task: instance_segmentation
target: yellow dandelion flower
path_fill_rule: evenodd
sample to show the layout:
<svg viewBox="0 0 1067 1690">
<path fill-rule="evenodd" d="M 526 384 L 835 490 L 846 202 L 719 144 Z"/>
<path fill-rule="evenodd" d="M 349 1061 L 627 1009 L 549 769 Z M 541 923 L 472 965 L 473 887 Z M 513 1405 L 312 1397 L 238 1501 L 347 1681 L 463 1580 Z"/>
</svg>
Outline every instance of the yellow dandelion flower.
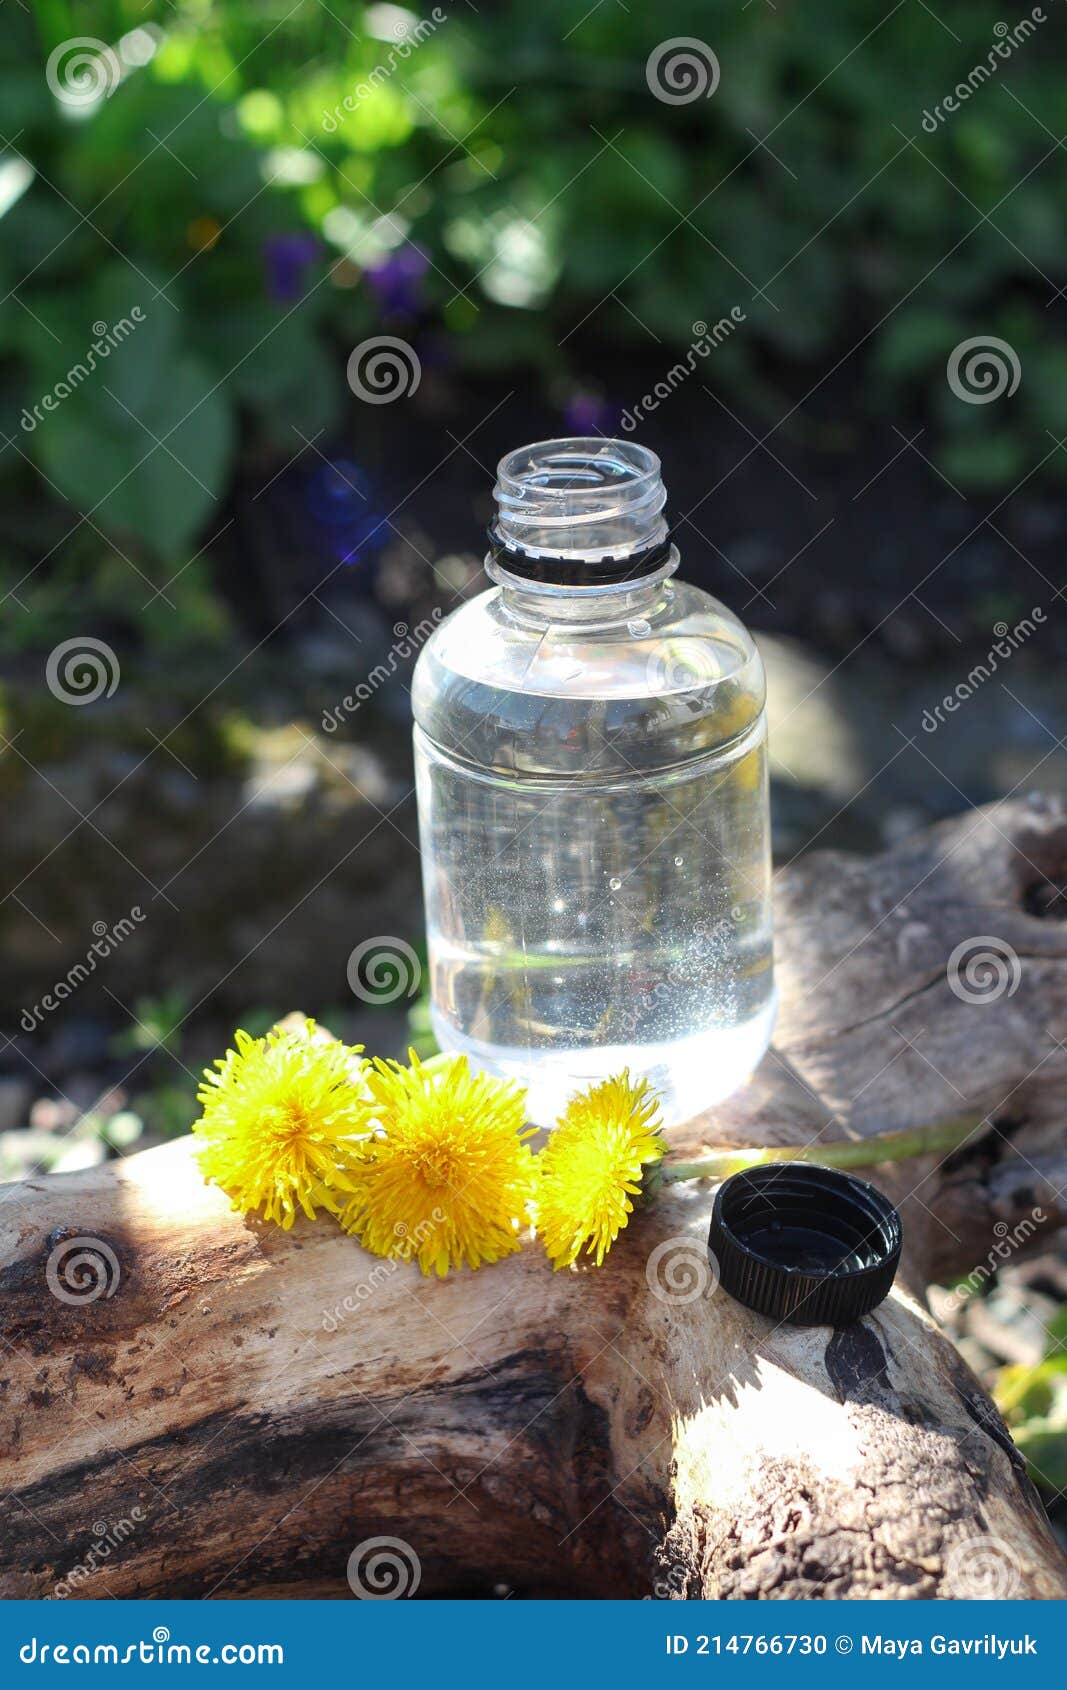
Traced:
<svg viewBox="0 0 1067 1690">
<path fill-rule="evenodd" d="M 377 1059 L 366 1076 L 378 1128 L 353 1176 L 354 1195 L 341 1216 L 342 1225 L 376 1255 L 416 1261 L 423 1273 L 444 1276 L 452 1266 L 497 1261 L 520 1248 L 520 1230 L 527 1223 L 535 1179 L 534 1159 L 526 1141 L 535 1129 L 525 1127 L 525 1089 L 470 1071 L 466 1057 L 454 1057 L 422 1066 L 412 1051 L 410 1068 Z"/>
<path fill-rule="evenodd" d="M 289 1229 L 299 1208 L 312 1219 L 318 1206 L 335 1214 L 352 1188 L 351 1175 L 369 1131 L 367 1094 L 361 1080 L 360 1047 L 351 1047 L 323 1036 L 310 1020 L 297 1028 L 276 1028 L 259 1040 L 240 1030 L 235 1035 L 235 1047 L 204 1072 L 205 1083 L 196 1095 L 204 1113 L 192 1130 L 200 1142 L 196 1152 L 203 1174 L 230 1195 L 234 1209 L 245 1211 L 262 1208 L 265 1217 Z"/>
<path fill-rule="evenodd" d="M 573 1097 L 537 1160 L 540 1177 L 536 1204 L 538 1230 L 555 1269 L 571 1265 L 584 1247 L 599 1266 L 635 1207 L 631 1199 L 642 1194 L 646 1166 L 658 1162 L 666 1149 L 659 1130 L 658 1105 L 646 1079 L 632 1084 L 628 1070 Z"/>
</svg>

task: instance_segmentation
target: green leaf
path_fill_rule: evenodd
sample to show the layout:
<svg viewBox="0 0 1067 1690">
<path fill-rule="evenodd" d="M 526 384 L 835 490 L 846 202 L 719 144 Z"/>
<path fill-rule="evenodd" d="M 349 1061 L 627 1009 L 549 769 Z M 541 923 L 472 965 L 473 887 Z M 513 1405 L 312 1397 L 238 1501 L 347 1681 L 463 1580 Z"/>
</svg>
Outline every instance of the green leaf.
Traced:
<svg viewBox="0 0 1067 1690">
<path fill-rule="evenodd" d="M 208 367 L 194 356 L 184 353 L 166 367 L 159 366 L 136 411 L 127 405 L 118 388 L 105 387 L 106 375 L 75 390 L 32 434 L 33 448 L 43 469 L 66 497 L 100 526 L 118 533 L 129 531 L 166 558 L 181 550 L 197 531 L 226 483 L 232 447 L 231 415 Z"/>
</svg>

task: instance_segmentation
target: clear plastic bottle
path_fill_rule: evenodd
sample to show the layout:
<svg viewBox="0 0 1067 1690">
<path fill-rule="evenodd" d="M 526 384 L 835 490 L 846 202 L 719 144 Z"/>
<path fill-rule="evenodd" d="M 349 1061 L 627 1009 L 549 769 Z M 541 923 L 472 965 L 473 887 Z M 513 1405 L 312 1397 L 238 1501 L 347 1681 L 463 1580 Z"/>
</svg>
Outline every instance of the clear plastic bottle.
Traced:
<svg viewBox="0 0 1067 1690">
<path fill-rule="evenodd" d="M 668 539 L 659 459 L 633 442 L 575 439 L 539 443 L 507 455 L 498 469 L 497 517 L 486 567 L 496 586 L 461 606 L 439 626 L 420 654 L 413 682 L 416 763 L 434 1029 L 442 1049 L 467 1052 L 476 1066 L 530 1086 L 530 1119 L 549 1126 L 575 1089 L 627 1067 L 658 1088 L 667 1121 L 683 1119 L 730 1093 L 747 1077 L 769 1044 L 774 1017 L 764 675 L 756 646 L 738 619 L 710 595 L 672 580 L 680 558 Z"/>
</svg>

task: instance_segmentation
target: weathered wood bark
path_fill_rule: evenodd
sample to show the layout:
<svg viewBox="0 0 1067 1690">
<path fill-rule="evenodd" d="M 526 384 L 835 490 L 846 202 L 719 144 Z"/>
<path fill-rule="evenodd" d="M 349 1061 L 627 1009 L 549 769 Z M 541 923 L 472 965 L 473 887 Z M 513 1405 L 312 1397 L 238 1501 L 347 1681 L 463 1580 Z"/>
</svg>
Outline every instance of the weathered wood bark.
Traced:
<svg viewBox="0 0 1067 1690">
<path fill-rule="evenodd" d="M 675 1188 L 635 1219 L 602 1271 L 552 1275 L 537 1248 L 498 1266 L 438 1283 L 370 1257 L 327 1220 L 282 1232 L 231 1213 L 221 1194 L 202 1185 L 184 1141 L 93 1171 L 30 1182 L 0 1195 L 3 1349 L 0 1354 L 1 1553 L 6 1594 L 153 1595 L 348 1595 L 348 1556 L 368 1539 L 399 1538 L 421 1567 L 420 1593 L 488 1594 L 496 1583 L 546 1595 L 868 1596 L 1067 1595 L 1067 1574 L 1017 1453 L 984 1392 L 917 1301 L 930 1275 L 963 1274 L 986 1261 L 1007 1227 L 1061 1225 L 1067 1149 L 1062 1128 L 1067 1020 L 1066 823 L 1036 801 L 970 814 L 873 861 L 814 856 L 779 876 L 779 974 L 784 998 L 774 1052 L 742 1095 L 673 1137 L 688 1154 L 700 1142 L 788 1143 L 871 1134 L 977 1108 L 989 1129 L 945 1163 L 903 1164 L 875 1175 L 902 1202 L 909 1250 L 901 1284 L 881 1310 L 845 1333 L 774 1327 L 701 1282 L 710 1195 L 704 1187 Z M 1000 995 L 967 1003 L 951 988 L 947 960 L 964 940 L 995 938 L 1015 954 Z M 45 1267 L 61 1243 L 91 1237 L 114 1294 L 75 1304 L 49 1294 Z M 95 1538 L 106 1544 L 91 1575 L 80 1578 Z"/>
</svg>

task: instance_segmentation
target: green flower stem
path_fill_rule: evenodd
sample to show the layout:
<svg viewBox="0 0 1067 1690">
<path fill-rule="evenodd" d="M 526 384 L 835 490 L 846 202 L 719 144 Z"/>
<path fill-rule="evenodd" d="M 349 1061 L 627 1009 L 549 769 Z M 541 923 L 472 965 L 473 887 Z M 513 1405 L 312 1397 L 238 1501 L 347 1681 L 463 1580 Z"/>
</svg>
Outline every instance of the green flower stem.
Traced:
<svg viewBox="0 0 1067 1690">
<path fill-rule="evenodd" d="M 984 1123 L 985 1117 L 972 1114 L 921 1127 L 885 1133 L 861 1140 L 837 1141 L 800 1146 L 779 1146 L 722 1150 L 695 1161 L 663 1163 L 660 1167 L 660 1182 L 670 1184 L 699 1179 L 722 1180 L 732 1174 L 770 1162 L 789 1161 L 806 1162 L 839 1169 L 861 1168 L 933 1154 L 946 1154 L 961 1147 Z"/>
</svg>

